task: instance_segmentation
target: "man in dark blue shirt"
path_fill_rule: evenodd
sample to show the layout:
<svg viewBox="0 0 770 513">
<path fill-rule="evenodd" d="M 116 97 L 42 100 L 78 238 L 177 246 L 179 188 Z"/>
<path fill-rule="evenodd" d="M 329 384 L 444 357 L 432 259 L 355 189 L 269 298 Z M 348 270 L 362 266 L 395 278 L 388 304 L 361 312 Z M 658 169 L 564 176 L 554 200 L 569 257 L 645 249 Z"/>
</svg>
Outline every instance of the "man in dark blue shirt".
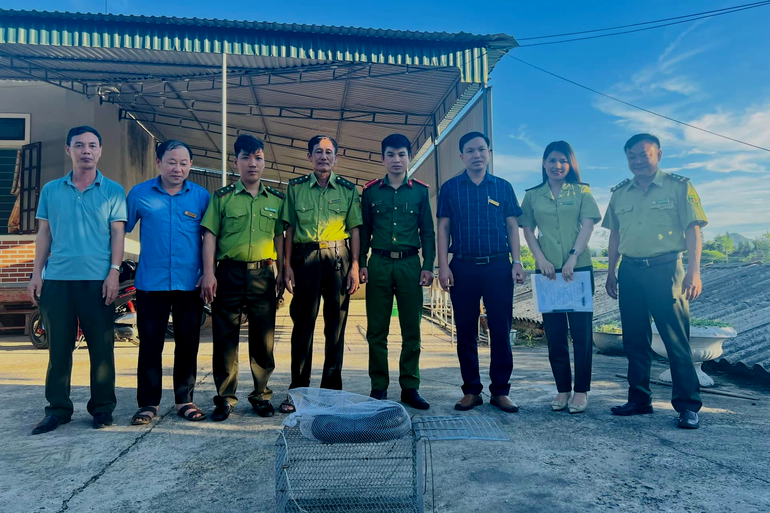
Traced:
<svg viewBox="0 0 770 513">
<path fill-rule="evenodd" d="M 135 186 L 128 195 L 128 233 L 141 221 L 141 253 L 136 277 L 138 326 L 140 341 L 137 376 L 137 397 L 139 409 L 132 419 L 134 425 L 149 424 L 158 413 L 162 389 L 162 355 L 169 315 L 173 311 L 175 343 L 173 381 L 176 409 L 179 414 L 192 421 L 203 420 L 207 415 L 193 403 L 193 394 L 197 371 L 197 359 L 203 303 L 199 290 L 202 273 L 202 234 L 201 221 L 207 209 L 210 196 L 206 189 L 187 180 L 193 160 L 192 151 L 184 142 L 169 139 L 158 146 L 156 152 L 159 176 Z"/>
<path fill-rule="evenodd" d="M 506 412 L 518 412 L 518 407 L 508 396 L 513 363 L 509 337 L 512 321 L 514 283 L 524 283 L 525 274 L 521 265 L 517 217 L 522 213 L 510 183 L 487 172 L 490 154 L 489 139 L 482 133 L 470 132 L 459 140 L 460 158 L 465 166 L 463 173 L 449 180 L 441 186 L 437 211 L 438 225 L 439 280 L 443 289 L 450 292 L 457 330 L 457 349 L 463 381 L 464 396 L 454 407 L 463 412 L 482 404 L 477 341 L 477 329 L 480 310 L 480 301 L 483 296 L 490 334 L 491 360 L 490 368 L 492 404 Z M 454 254 L 450 265 L 447 257 L 450 252 Z"/>
</svg>

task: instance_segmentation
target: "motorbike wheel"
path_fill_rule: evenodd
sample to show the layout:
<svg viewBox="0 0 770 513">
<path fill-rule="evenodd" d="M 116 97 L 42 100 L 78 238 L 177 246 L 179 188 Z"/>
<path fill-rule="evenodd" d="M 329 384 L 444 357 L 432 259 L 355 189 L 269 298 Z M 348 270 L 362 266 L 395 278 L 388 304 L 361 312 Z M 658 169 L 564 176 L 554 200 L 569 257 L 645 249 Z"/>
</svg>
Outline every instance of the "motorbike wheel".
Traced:
<svg viewBox="0 0 770 513">
<path fill-rule="evenodd" d="M 46 334 L 42 325 L 41 315 L 39 311 L 29 316 L 29 320 L 26 327 L 32 344 L 35 348 L 42 349 L 46 349 L 49 347 Z"/>
</svg>

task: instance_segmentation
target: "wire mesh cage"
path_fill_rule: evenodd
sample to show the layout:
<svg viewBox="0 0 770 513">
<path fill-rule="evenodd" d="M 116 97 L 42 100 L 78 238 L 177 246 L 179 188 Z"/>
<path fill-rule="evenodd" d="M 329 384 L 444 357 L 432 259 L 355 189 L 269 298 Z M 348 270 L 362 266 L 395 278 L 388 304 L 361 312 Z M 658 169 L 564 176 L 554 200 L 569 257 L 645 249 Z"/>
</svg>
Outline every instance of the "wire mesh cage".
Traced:
<svg viewBox="0 0 770 513">
<path fill-rule="evenodd" d="M 424 487 L 423 444 L 417 441 L 412 430 L 400 437 L 389 441 L 349 443 L 320 443 L 302 434 L 299 426 L 284 427 L 276 443 L 275 481 L 276 485 L 276 511 L 280 513 L 308 513 L 325 512 L 364 513 L 387 512 L 422 513 Z"/>
</svg>

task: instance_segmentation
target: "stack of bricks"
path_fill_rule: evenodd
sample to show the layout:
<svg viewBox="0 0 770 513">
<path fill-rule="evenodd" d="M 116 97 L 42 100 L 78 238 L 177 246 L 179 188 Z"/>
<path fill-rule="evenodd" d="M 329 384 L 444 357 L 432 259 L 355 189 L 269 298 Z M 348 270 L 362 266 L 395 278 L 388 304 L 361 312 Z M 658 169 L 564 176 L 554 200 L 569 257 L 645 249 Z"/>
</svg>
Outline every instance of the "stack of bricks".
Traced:
<svg viewBox="0 0 770 513">
<path fill-rule="evenodd" d="M 33 269 L 35 254 L 35 244 L 34 237 L 24 236 L 17 237 L 11 236 L 0 237 L 0 283 L 28 283 Z"/>
</svg>

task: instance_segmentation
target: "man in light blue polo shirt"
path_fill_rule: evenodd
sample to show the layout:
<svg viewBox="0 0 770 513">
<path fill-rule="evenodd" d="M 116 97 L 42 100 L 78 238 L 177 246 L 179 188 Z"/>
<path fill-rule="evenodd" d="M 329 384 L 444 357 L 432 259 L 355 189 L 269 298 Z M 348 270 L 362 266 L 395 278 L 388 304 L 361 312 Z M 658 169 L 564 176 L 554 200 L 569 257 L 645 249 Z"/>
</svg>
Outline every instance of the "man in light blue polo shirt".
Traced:
<svg viewBox="0 0 770 513">
<path fill-rule="evenodd" d="M 197 372 L 197 359 L 203 303 L 199 289 L 202 272 L 202 242 L 201 221 L 209 203 L 210 196 L 206 189 L 187 180 L 193 160 L 192 150 L 184 143 L 177 140 L 168 140 L 157 146 L 156 153 L 159 176 L 139 184 L 132 189 L 127 197 L 128 211 L 127 231 L 131 232 L 140 220 L 141 253 L 136 277 L 138 326 L 140 342 L 137 376 L 137 398 L 139 409 L 131 420 L 133 425 L 147 425 L 157 416 L 162 392 L 162 357 L 169 314 L 173 310 L 175 347 L 174 356 L 173 381 L 176 409 L 180 415 L 191 421 L 203 420 L 207 415 L 192 402 Z"/>
<path fill-rule="evenodd" d="M 118 294 L 120 267 L 124 251 L 125 222 L 127 218 L 125 192 L 121 185 L 103 176 L 97 167 L 102 151 L 102 139 L 93 127 L 81 126 L 69 130 L 65 150 L 72 160 L 73 168 L 65 177 L 47 183 L 41 191 L 37 213 L 38 227 L 34 268 L 28 291 L 33 303 L 39 304 L 49 343 L 49 362 L 44 393 L 50 405 L 46 409 L 46 417 L 33 429 L 33 435 L 48 432 L 71 420 L 73 405 L 69 397 L 72 366 L 72 354 L 79 322 L 86 338 L 91 364 L 91 397 L 86 408 L 93 417 L 93 428 L 102 428 L 113 423 L 112 413 L 116 405 L 114 351 L 114 302 Z M 45 280 L 41 277 L 45 266 Z"/>
</svg>

